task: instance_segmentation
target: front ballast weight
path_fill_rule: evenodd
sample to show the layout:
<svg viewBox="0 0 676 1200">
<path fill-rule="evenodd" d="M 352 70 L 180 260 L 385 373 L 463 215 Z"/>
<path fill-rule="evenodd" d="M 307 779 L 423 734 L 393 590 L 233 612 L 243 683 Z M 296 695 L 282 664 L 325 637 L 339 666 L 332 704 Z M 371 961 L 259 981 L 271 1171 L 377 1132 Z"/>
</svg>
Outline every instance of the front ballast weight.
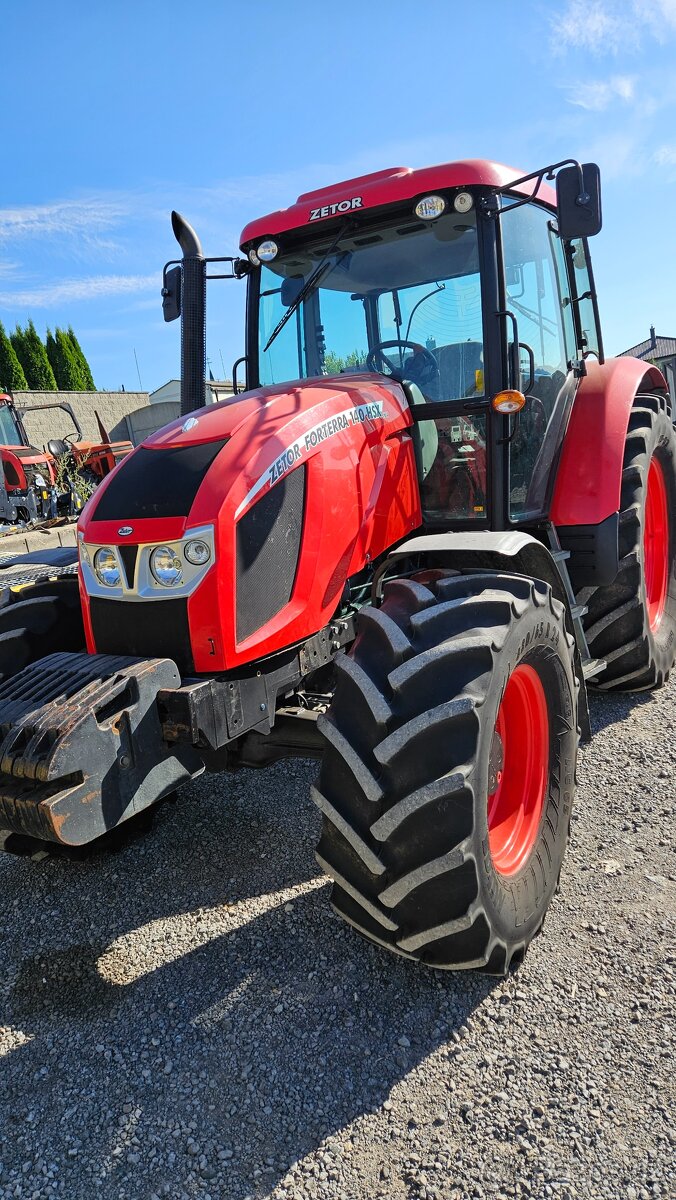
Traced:
<svg viewBox="0 0 676 1200">
<path fill-rule="evenodd" d="M 139 660 L 126 657 L 63 653 L 53 654 L 30 665 L 0 686 L 0 836 L 14 833 L 50 843 L 78 846 L 93 841 L 163 797 L 205 769 L 194 749 L 183 744 L 172 746 L 164 739 L 156 702 L 158 689 L 180 687 L 179 671 L 171 660 Z"/>
<path fill-rule="evenodd" d="M 323 745 L 316 731 L 316 713 L 302 713 L 314 719 L 298 721 L 293 707 L 278 708 L 279 698 L 292 693 L 301 680 L 329 663 L 343 646 L 354 639 L 354 619 L 350 617 L 334 622 L 295 649 L 236 675 L 182 680 L 177 666 L 171 659 L 140 659 L 126 656 L 55 653 L 30 664 L 0 685 L 0 846 L 12 851 L 12 835 L 37 843 L 81 846 L 96 840 L 147 809 L 202 772 L 244 765 L 261 766 L 289 755 L 318 756 Z"/>
</svg>

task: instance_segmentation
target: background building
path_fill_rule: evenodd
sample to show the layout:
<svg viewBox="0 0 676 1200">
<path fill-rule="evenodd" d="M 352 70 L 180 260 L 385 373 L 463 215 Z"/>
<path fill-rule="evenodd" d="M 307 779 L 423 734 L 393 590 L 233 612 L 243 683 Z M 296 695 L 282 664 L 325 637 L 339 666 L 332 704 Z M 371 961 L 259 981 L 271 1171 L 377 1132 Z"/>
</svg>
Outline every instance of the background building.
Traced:
<svg viewBox="0 0 676 1200">
<path fill-rule="evenodd" d="M 660 368 L 665 376 L 672 397 L 676 395 L 676 338 L 657 336 L 655 332 L 655 326 L 650 326 L 650 338 L 624 351 L 620 356 L 632 356 L 653 363 Z"/>
</svg>

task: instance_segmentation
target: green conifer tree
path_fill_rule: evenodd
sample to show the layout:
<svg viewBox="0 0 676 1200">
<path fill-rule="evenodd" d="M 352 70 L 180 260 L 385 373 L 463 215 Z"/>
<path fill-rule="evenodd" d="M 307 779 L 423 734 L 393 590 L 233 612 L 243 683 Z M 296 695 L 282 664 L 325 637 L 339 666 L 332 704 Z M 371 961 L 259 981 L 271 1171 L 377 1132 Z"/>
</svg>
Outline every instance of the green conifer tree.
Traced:
<svg viewBox="0 0 676 1200">
<path fill-rule="evenodd" d="M 55 339 L 49 327 L 46 328 L 46 339 L 45 346 L 47 355 L 54 374 L 57 378 L 58 360 L 58 353 Z"/>
<path fill-rule="evenodd" d="M 91 391 L 96 391 L 92 373 L 87 359 L 70 324 L 67 331 L 67 336 L 71 344 L 80 368 L 80 372 L 85 385 L 84 390 Z"/>
<path fill-rule="evenodd" d="M 86 390 L 80 369 L 68 336 L 63 329 L 57 327 L 54 334 L 51 364 L 59 389 L 63 391 L 82 391 Z"/>
<path fill-rule="evenodd" d="M 9 392 L 27 390 L 27 383 L 23 369 L 10 339 L 7 335 L 0 321 L 0 391 Z"/>
<path fill-rule="evenodd" d="M 17 325 L 15 333 L 10 337 L 24 372 L 29 390 L 42 391 L 52 391 L 57 390 L 57 383 L 44 346 L 31 319 L 25 331 Z"/>
</svg>

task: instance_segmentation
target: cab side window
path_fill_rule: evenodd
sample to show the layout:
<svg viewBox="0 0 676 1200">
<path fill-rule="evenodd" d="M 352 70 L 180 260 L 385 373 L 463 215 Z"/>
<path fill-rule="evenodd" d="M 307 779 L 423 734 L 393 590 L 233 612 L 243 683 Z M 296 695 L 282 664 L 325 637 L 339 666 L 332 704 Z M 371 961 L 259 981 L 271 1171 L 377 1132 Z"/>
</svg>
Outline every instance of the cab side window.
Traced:
<svg viewBox="0 0 676 1200">
<path fill-rule="evenodd" d="M 526 403 L 510 442 L 510 514 L 513 520 L 525 519 L 542 511 L 545 503 L 546 475 L 541 468 L 562 415 L 570 363 L 578 356 L 575 343 L 574 317 L 563 246 L 554 227 L 551 212 L 533 203 L 511 207 L 508 199 L 501 223 L 507 309 L 513 314 L 517 324 L 522 368 L 521 387 L 527 392 Z"/>
<path fill-rule="evenodd" d="M 592 353 L 599 358 L 602 354 L 594 306 L 591 299 L 592 283 L 587 253 L 587 244 L 585 239 L 576 239 L 570 242 L 569 259 L 571 266 L 571 281 L 575 298 L 575 306 L 579 315 L 579 349 L 582 356 Z"/>
</svg>

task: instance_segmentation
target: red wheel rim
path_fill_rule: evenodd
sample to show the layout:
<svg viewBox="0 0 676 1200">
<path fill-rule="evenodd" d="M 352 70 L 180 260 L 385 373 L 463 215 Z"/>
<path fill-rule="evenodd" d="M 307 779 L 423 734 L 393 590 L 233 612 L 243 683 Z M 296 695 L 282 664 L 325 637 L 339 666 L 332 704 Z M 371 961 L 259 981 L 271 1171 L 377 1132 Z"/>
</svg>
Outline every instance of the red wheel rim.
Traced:
<svg viewBox="0 0 676 1200">
<path fill-rule="evenodd" d="M 499 709 L 495 729 L 492 761 L 502 764 L 495 768 L 494 789 L 488 796 L 488 833 L 489 847 L 494 867 L 499 874 L 508 876 L 517 873 L 526 862 L 537 839 L 547 789 L 549 769 L 549 723 L 546 697 L 539 675 L 531 666 L 521 664 L 510 675 Z"/>
<path fill-rule="evenodd" d="M 645 508 L 643 545 L 644 557 L 644 573 L 649 627 L 653 633 L 657 631 L 664 615 L 668 588 L 669 564 L 669 528 L 667 494 L 663 470 L 658 460 L 653 456 L 649 467 Z"/>
</svg>

